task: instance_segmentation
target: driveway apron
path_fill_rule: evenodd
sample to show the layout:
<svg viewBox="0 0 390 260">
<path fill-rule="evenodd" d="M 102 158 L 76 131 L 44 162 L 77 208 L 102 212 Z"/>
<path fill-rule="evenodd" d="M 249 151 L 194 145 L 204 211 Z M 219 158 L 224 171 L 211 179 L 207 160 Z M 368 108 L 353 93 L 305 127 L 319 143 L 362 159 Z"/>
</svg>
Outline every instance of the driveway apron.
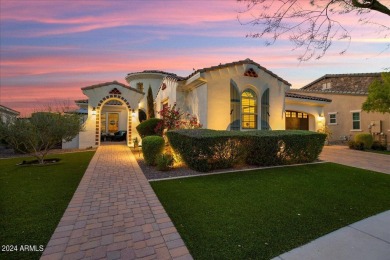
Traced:
<svg viewBox="0 0 390 260">
<path fill-rule="evenodd" d="M 162 206 L 138 165 L 133 155 L 128 147 L 124 145 L 106 145 L 98 148 L 85 173 L 69 205 L 43 253 L 41 259 L 139 259 L 192 259 L 191 255 L 169 217 Z"/>
<path fill-rule="evenodd" d="M 319 158 L 322 160 L 341 164 L 354 167 L 375 171 L 390 174 L 390 155 L 368 152 L 353 150 L 345 146 L 331 145 L 333 146 L 325 146 Z"/>
</svg>

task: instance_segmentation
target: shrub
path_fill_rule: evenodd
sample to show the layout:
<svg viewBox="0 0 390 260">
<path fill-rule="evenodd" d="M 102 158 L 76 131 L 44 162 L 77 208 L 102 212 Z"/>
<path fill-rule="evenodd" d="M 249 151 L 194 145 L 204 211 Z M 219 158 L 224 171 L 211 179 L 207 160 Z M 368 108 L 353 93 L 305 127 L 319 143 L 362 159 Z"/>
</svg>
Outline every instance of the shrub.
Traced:
<svg viewBox="0 0 390 260">
<path fill-rule="evenodd" d="M 151 119 L 146 120 L 139 124 L 136 128 L 138 132 L 142 138 L 147 136 L 156 135 L 160 135 L 163 133 L 159 132 L 156 132 L 155 130 L 157 125 L 161 122 L 162 122 L 162 119 L 155 118 L 151 118 Z"/>
<path fill-rule="evenodd" d="M 203 129 L 197 129 L 191 130 L 180 130 L 168 131 L 167 135 L 170 143 L 175 152 L 179 153 L 183 160 L 189 167 L 198 171 L 209 171 L 214 169 L 229 168 L 244 162 L 249 164 L 262 166 L 310 162 L 318 158 L 318 156 L 322 149 L 326 135 L 307 131 L 249 131 L 245 132 L 231 131 L 219 131 Z"/>
<path fill-rule="evenodd" d="M 387 147 L 385 147 L 387 146 L 382 144 L 378 141 L 374 141 L 371 147 L 371 149 L 376 150 L 382 151 L 386 150 Z"/>
<path fill-rule="evenodd" d="M 160 136 L 147 136 L 142 139 L 142 150 L 143 154 L 146 164 L 151 165 L 155 165 L 156 163 L 156 159 L 162 154 L 165 144 L 164 139 Z"/>
<path fill-rule="evenodd" d="M 364 150 L 364 144 L 360 142 L 352 141 L 352 140 L 348 142 L 348 145 L 350 149 L 359 150 Z"/>
<path fill-rule="evenodd" d="M 358 143 L 363 143 L 364 149 L 370 149 L 373 143 L 373 138 L 371 134 L 366 133 L 362 133 L 360 134 L 356 134 L 354 138 L 354 141 Z"/>
<path fill-rule="evenodd" d="M 173 165 L 174 163 L 174 159 L 172 154 L 166 153 L 167 154 L 162 154 L 158 157 L 156 162 L 157 164 L 157 169 L 160 171 L 166 171 L 170 169 Z"/>
</svg>

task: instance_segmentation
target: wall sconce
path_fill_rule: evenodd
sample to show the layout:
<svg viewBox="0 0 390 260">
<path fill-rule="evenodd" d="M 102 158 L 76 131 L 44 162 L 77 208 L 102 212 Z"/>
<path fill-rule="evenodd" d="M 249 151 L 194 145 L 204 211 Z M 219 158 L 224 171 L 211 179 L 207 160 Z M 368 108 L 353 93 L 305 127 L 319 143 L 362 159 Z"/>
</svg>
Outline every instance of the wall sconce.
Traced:
<svg viewBox="0 0 390 260">
<path fill-rule="evenodd" d="M 132 116 L 135 117 L 136 115 L 136 113 L 134 109 L 132 109 L 131 112 L 132 112 Z"/>
<path fill-rule="evenodd" d="M 94 106 L 92 109 L 92 113 L 90 114 L 95 115 L 96 115 L 96 108 Z"/>
</svg>

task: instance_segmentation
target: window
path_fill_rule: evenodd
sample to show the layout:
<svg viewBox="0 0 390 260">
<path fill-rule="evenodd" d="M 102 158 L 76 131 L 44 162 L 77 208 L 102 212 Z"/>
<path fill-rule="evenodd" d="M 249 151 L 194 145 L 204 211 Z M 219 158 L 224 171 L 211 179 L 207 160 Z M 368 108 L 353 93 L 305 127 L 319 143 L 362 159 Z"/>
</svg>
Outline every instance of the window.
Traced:
<svg viewBox="0 0 390 260">
<path fill-rule="evenodd" d="M 142 92 L 144 91 L 143 83 L 142 82 L 138 82 L 137 85 L 137 89 Z"/>
<path fill-rule="evenodd" d="M 268 89 L 263 93 L 261 101 L 261 129 L 265 130 L 269 130 L 270 129 L 269 122 L 269 115 L 270 117 L 269 110 L 269 89 Z"/>
<path fill-rule="evenodd" d="M 337 113 L 329 113 L 329 125 L 336 125 L 337 123 Z"/>
<path fill-rule="evenodd" d="M 230 96 L 231 100 L 230 107 L 230 130 L 240 130 L 240 96 L 239 92 L 233 83 L 231 83 L 230 88 Z"/>
<path fill-rule="evenodd" d="M 360 110 L 359 112 L 353 111 L 352 112 L 352 130 L 361 130 L 360 125 Z"/>
<path fill-rule="evenodd" d="M 331 88 L 331 82 L 326 82 L 328 83 L 323 83 L 322 88 L 322 90 L 327 90 Z"/>
<path fill-rule="evenodd" d="M 242 110 L 242 128 L 245 129 L 257 129 L 257 97 L 254 91 L 247 89 L 242 94 L 241 98 L 242 102 L 241 106 Z"/>
</svg>

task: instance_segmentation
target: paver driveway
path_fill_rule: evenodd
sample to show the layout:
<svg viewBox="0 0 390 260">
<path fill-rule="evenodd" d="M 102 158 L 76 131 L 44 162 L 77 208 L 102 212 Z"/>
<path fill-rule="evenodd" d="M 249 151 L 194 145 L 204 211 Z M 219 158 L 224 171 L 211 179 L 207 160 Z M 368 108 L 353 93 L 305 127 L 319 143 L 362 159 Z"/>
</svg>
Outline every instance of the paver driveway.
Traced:
<svg viewBox="0 0 390 260">
<path fill-rule="evenodd" d="M 390 174 L 390 155 L 359 151 L 350 149 L 346 146 L 341 146 L 333 145 L 331 146 L 325 146 L 320 156 L 321 160 L 332 162 L 354 167 L 385 173 Z"/>
<path fill-rule="evenodd" d="M 180 236 L 142 172 L 129 148 L 121 144 L 115 145 L 100 146 L 90 163 L 68 207 L 40 259 L 137 259 L 192 259 Z"/>
</svg>

